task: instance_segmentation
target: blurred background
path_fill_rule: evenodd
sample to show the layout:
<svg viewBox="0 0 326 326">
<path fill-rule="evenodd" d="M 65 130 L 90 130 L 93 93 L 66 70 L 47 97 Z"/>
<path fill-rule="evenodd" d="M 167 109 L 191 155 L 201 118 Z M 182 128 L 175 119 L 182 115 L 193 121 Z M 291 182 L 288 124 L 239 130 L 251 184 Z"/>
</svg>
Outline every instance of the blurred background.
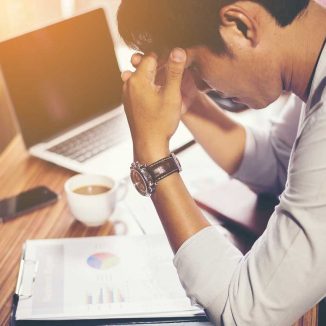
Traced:
<svg viewBox="0 0 326 326">
<path fill-rule="evenodd" d="M 10 38 L 17 35 L 21 34 L 57 21 L 61 19 L 70 17 L 80 12 L 89 10 L 93 8 L 102 7 L 105 9 L 109 22 L 119 59 L 120 68 L 125 69 L 129 68 L 129 58 L 131 53 L 123 44 L 118 35 L 116 20 L 116 12 L 121 0 L 29 0 L 0 0 L 0 41 Z M 8 99 L 4 94 L 3 89 L 3 83 L 0 83 L 0 154 L 17 132 L 17 127 L 15 121 L 14 115 L 10 107 Z"/>
<path fill-rule="evenodd" d="M 132 53 L 123 43 L 118 34 L 116 20 L 116 13 L 121 0 L 21 0 L 0 0 L 0 41 L 1 41 L 62 19 L 71 17 L 77 13 L 89 10 L 98 7 L 102 7 L 105 9 L 110 26 L 121 70 L 129 69 L 131 68 L 129 60 Z M 3 90 L 3 81 L 0 80 L 0 154 L 17 133 L 17 124 L 16 126 L 14 115 Z M 264 123 L 269 116 L 278 113 L 284 102 L 285 97 L 282 97 L 277 106 L 272 104 L 273 110 L 262 110 L 258 112 L 247 111 L 236 115 L 236 119 L 242 120 L 251 124 Z M 326 4 L 326 0 L 317 0 L 321 3 Z"/>
</svg>

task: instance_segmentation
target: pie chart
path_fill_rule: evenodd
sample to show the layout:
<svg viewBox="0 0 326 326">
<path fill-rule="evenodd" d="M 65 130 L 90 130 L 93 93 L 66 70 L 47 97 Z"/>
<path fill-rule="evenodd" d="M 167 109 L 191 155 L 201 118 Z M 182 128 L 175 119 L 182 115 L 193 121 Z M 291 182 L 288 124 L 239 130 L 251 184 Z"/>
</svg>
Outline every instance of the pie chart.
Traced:
<svg viewBox="0 0 326 326">
<path fill-rule="evenodd" d="M 106 252 L 102 252 L 100 253 L 96 253 L 92 255 L 87 258 L 87 264 L 92 268 L 99 270 L 106 270 L 115 266 L 119 263 L 119 258 L 116 256 L 110 253 Z"/>
</svg>

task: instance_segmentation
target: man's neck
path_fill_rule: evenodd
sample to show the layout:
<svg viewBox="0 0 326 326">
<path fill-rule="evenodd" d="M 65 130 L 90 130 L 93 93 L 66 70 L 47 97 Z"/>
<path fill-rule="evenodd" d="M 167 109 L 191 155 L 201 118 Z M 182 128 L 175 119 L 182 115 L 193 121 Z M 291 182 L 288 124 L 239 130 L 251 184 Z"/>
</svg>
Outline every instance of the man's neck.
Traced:
<svg viewBox="0 0 326 326">
<path fill-rule="evenodd" d="M 306 102 L 309 96 L 310 90 L 310 81 L 314 72 L 323 45 L 326 37 L 326 9 L 317 4 L 312 0 L 307 9 L 302 16 L 296 19 L 296 21 L 284 30 L 285 40 L 287 44 L 283 62 L 284 66 L 282 79 L 285 90 L 293 92 L 304 101 Z"/>
</svg>

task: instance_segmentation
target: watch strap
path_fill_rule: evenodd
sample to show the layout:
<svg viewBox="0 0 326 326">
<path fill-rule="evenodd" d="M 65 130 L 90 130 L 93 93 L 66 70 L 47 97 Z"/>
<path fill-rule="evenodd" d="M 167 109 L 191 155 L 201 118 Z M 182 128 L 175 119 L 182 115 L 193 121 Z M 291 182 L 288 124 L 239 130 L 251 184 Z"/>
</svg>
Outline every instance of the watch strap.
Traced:
<svg viewBox="0 0 326 326">
<path fill-rule="evenodd" d="M 172 174 L 176 172 L 180 172 L 181 171 L 181 167 L 179 162 L 177 158 L 173 152 L 171 155 L 153 163 L 147 166 L 148 170 L 151 174 L 153 178 L 155 181 L 155 183 Z"/>
</svg>

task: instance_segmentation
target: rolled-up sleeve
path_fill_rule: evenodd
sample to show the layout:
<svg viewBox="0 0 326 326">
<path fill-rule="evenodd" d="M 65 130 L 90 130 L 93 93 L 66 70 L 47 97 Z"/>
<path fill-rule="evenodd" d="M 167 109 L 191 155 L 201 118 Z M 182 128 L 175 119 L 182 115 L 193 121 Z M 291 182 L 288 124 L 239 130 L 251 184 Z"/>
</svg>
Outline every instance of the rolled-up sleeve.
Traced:
<svg viewBox="0 0 326 326">
<path fill-rule="evenodd" d="M 271 120 L 264 128 L 255 127 L 246 127 L 246 141 L 244 155 L 240 167 L 232 176 L 248 185 L 253 190 L 258 193 L 272 193 L 278 195 L 283 191 L 286 182 L 288 165 L 292 147 L 296 136 L 301 113 L 302 101 L 294 95 L 291 95 L 285 105 L 280 116 Z"/>
<path fill-rule="evenodd" d="M 268 325 L 289 326 L 311 307 L 320 301 L 326 294 L 326 126 L 326 107 L 316 109 L 303 124 L 303 127 L 295 143 L 290 159 L 287 183 L 284 191 L 280 197 L 280 203 L 276 208 L 263 235 L 258 239 L 248 254 L 244 256 L 213 227 L 205 228 L 183 244 L 175 256 L 174 262 L 183 285 L 189 297 L 204 307 L 214 324 L 227 326 L 234 325 L 249 326 Z"/>
</svg>

